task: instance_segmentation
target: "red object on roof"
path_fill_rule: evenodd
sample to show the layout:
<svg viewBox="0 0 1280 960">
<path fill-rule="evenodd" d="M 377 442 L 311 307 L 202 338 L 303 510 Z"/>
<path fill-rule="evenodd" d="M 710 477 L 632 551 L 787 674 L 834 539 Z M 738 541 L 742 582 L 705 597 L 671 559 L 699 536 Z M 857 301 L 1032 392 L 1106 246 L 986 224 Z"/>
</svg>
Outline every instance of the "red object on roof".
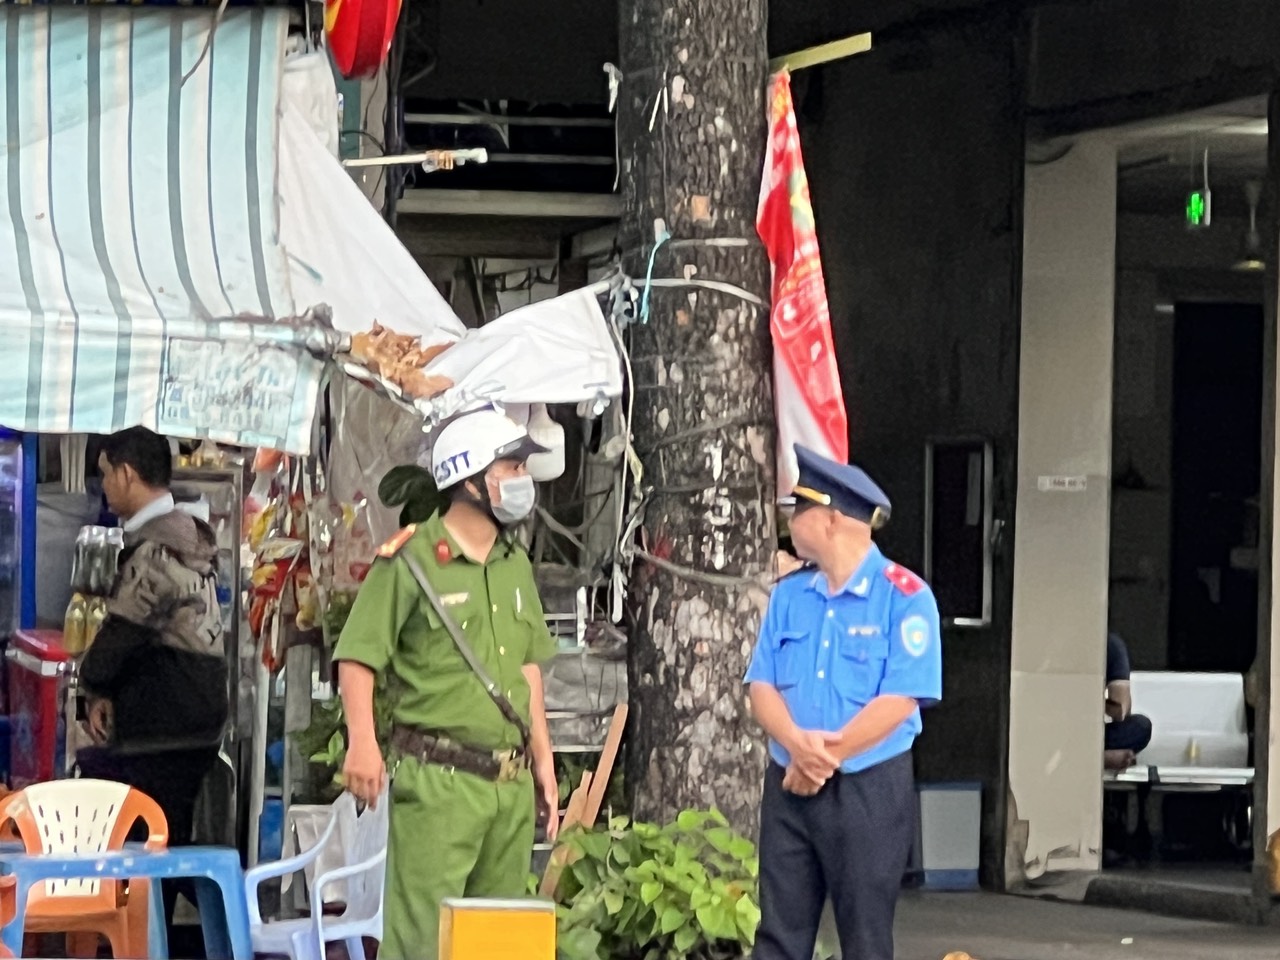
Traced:
<svg viewBox="0 0 1280 960">
<path fill-rule="evenodd" d="M 400 14 L 402 0 L 325 0 L 325 31 L 331 56 L 341 75 L 348 79 L 361 79 L 373 76 L 386 60 Z"/>
</svg>

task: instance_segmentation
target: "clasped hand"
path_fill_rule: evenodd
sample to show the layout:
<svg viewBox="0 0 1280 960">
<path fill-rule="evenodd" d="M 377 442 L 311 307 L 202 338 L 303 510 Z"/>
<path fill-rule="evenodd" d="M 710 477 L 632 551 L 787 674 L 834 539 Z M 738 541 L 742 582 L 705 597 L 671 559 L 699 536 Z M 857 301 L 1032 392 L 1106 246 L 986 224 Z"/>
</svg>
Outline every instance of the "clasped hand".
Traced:
<svg viewBox="0 0 1280 960">
<path fill-rule="evenodd" d="M 842 761 L 837 752 L 842 739 L 840 734 L 820 731 L 802 731 L 791 753 L 791 762 L 785 773 L 782 786 L 788 792 L 804 797 L 816 795 L 830 778 L 839 770 Z"/>
</svg>

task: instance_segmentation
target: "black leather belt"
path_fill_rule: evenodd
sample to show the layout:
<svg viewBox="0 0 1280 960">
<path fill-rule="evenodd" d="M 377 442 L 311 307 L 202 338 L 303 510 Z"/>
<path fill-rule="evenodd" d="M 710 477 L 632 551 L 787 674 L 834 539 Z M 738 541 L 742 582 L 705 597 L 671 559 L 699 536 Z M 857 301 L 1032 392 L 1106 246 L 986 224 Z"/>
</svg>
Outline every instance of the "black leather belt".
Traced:
<svg viewBox="0 0 1280 960">
<path fill-rule="evenodd" d="M 469 773 L 494 782 L 509 782 L 517 779 L 526 766 L 525 753 L 519 749 L 491 751 L 466 746 L 417 728 L 398 724 L 393 727 L 390 746 L 401 756 Z"/>
</svg>

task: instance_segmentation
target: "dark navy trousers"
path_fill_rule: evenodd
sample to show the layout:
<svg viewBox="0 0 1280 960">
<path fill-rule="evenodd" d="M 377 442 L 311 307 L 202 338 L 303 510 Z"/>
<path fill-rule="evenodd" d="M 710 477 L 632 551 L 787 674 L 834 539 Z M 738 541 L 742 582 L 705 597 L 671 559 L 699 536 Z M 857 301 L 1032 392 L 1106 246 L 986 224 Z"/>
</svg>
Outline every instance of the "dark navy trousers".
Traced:
<svg viewBox="0 0 1280 960">
<path fill-rule="evenodd" d="M 1152 737 L 1152 723 L 1148 717 L 1137 714 L 1133 714 L 1121 721 L 1112 721 L 1104 725 L 1104 744 L 1106 750 L 1130 750 L 1138 754 L 1148 746 Z"/>
<path fill-rule="evenodd" d="M 752 960 L 812 960 L 822 909 L 827 897 L 831 898 L 844 960 L 893 960 L 893 924 L 897 901 L 917 829 L 917 806 L 911 753 L 905 753 L 859 773 L 835 775 L 813 798 L 800 798 L 781 789 L 785 770 L 771 761 L 765 775 L 759 854 L 761 918 Z"/>
</svg>

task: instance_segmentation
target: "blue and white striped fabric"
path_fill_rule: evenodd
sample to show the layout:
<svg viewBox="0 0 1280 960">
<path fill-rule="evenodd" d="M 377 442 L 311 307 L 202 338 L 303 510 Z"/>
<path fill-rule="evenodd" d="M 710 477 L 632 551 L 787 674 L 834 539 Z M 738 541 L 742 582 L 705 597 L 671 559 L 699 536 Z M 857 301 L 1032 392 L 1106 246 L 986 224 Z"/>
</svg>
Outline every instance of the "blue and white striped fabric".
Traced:
<svg viewBox="0 0 1280 960">
<path fill-rule="evenodd" d="M 311 422 L 324 362 L 305 350 L 306 326 L 269 322 L 293 315 L 287 260 L 279 241 L 276 201 L 277 127 L 287 12 L 282 9 L 231 10 L 216 27 L 210 11 L 90 7 L 0 6 L 0 304 L 0 426 L 32 431 L 105 433 L 138 423 L 167 432 L 305 452 L 310 445 Z"/>
</svg>

